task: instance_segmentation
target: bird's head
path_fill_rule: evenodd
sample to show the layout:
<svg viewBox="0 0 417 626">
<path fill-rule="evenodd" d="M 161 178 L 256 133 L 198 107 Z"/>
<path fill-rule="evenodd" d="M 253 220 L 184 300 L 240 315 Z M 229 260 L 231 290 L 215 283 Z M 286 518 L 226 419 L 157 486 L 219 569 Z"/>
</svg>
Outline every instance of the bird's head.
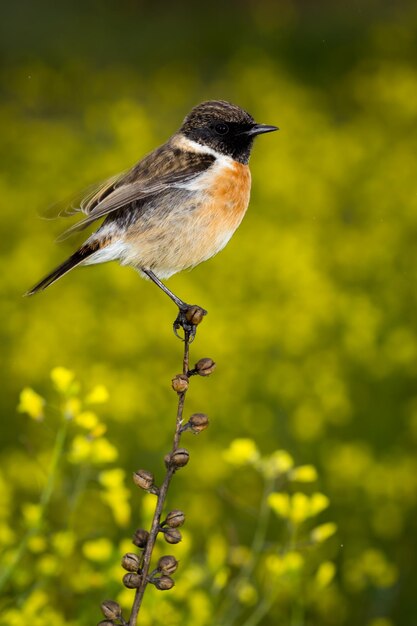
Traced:
<svg viewBox="0 0 417 626">
<path fill-rule="evenodd" d="M 278 130 L 276 126 L 265 125 L 256 123 L 252 116 L 241 108 L 226 101 L 206 101 L 194 107 L 185 119 L 180 129 L 181 133 L 191 140 L 208 147 L 220 153 L 231 157 L 235 160 L 244 163 L 248 162 L 254 138 L 258 135 Z"/>
</svg>

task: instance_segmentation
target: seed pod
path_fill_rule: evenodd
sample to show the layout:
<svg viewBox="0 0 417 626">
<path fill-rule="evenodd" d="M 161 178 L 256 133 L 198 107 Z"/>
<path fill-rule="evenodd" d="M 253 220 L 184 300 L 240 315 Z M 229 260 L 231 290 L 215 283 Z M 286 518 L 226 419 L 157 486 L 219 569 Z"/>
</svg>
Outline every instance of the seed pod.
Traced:
<svg viewBox="0 0 417 626">
<path fill-rule="evenodd" d="M 154 579 L 154 584 L 157 589 L 162 590 L 168 590 L 172 588 L 175 584 L 174 580 L 169 576 L 165 575 L 164 575 L 159 578 Z"/>
<path fill-rule="evenodd" d="M 199 433 L 208 427 L 209 423 L 209 420 L 207 415 L 203 413 L 195 413 L 189 418 L 188 425 L 189 429 L 195 434 Z"/>
<path fill-rule="evenodd" d="M 146 470 L 141 469 L 137 471 L 133 474 L 133 480 L 136 485 L 141 488 L 147 491 L 147 490 L 151 489 L 154 483 L 154 477 L 152 473 Z"/>
<path fill-rule="evenodd" d="M 106 620 L 102 620 L 96 625 L 99 626 L 114 626 L 114 623 L 112 621 Z"/>
<path fill-rule="evenodd" d="M 120 606 L 117 602 L 110 600 L 102 602 L 101 607 L 103 614 L 107 619 L 112 620 L 116 620 L 120 618 L 122 611 Z"/>
<path fill-rule="evenodd" d="M 196 305 L 193 305 L 188 308 L 185 314 L 185 316 L 188 322 L 195 326 L 200 324 L 204 317 L 208 312 Z"/>
<path fill-rule="evenodd" d="M 145 547 L 149 537 L 149 532 L 143 529 L 139 529 L 137 530 L 136 530 L 134 535 L 132 539 L 133 544 L 140 548 L 144 548 Z"/>
<path fill-rule="evenodd" d="M 182 393 L 186 391 L 187 391 L 189 384 L 188 377 L 184 374 L 177 374 L 172 380 L 172 389 L 178 393 Z"/>
<path fill-rule="evenodd" d="M 182 536 L 180 531 L 176 528 L 169 528 L 165 530 L 164 531 L 164 537 L 166 542 L 170 544 L 174 544 L 178 543 L 182 540 Z"/>
<path fill-rule="evenodd" d="M 216 365 L 214 361 L 210 358 L 201 358 L 195 365 L 195 370 L 198 375 L 203 376 L 209 376 L 214 370 Z"/>
<path fill-rule="evenodd" d="M 126 553 L 122 558 L 121 564 L 123 568 L 129 572 L 136 572 L 139 570 L 140 566 L 140 559 L 138 555 L 133 553 Z"/>
<path fill-rule="evenodd" d="M 173 574 L 178 567 L 178 562 L 174 556 L 167 555 L 160 558 L 158 562 L 157 569 L 164 574 Z"/>
<path fill-rule="evenodd" d="M 184 466 L 188 463 L 189 459 L 189 451 L 184 448 L 177 448 L 170 456 L 170 462 L 175 468 L 179 468 Z"/>
<path fill-rule="evenodd" d="M 167 515 L 165 522 L 166 525 L 172 528 L 176 528 L 183 525 L 185 521 L 185 516 L 183 512 L 179 510 L 171 510 Z"/>
<path fill-rule="evenodd" d="M 130 573 L 125 574 L 123 578 L 123 583 L 127 588 L 132 589 L 138 588 L 140 586 L 142 578 L 140 574 L 134 573 L 128 572 Z"/>
</svg>

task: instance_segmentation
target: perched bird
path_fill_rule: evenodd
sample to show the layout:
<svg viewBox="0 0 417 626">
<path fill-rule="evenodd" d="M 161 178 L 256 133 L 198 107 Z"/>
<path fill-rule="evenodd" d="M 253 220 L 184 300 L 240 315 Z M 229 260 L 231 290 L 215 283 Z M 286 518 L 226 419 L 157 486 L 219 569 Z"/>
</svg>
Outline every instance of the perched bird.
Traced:
<svg viewBox="0 0 417 626">
<path fill-rule="evenodd" d="M 196 106 L 186 117 L 180 129 L 164 144 L 146 156 L 127 172 L 111 179 L 84 199 L 76 210 L 87 215 L 65 233 L 83 230 L 101 218 L 105 218 L 98 228 L 77 251 L 28 291 L 26 295 L 32 295 L 44 289 L 77 266 L 93 264 L 116 260 L 123 265 L 130 265 L 157 284 L 178 305 L 179 313 L 174 325 L 175 332 L 181 327 L 192 335 L 196 331 L 189 313 L 192 307 L 172 293 L 160 280 L 209 259 L 224 247 L 240 224 L 248 207 L 251 183 L 251 177 L 248 163 L 254 138 L 260 134 L 279 130 L 274 126 L 257 124 L 249 113 L 237 106 L 225 101 L 207 101 Z"/>
</svg>

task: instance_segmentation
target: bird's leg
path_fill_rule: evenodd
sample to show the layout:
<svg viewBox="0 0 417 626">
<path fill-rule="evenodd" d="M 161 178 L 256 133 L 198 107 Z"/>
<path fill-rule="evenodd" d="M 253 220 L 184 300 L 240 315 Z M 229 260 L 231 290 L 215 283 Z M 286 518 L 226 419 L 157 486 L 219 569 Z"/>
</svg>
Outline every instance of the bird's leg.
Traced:
<svg viewBox="0 0 417 626">
<path fill-rule="evenodd" d="M 146 268 L 141 268 L 141 271 L 149 277 L 163 292 L 167 294 L 172 301 L 177 305 L 179 312 L 173 324 L 173 329 L 176 336 L 182 339 L 178 333 L 178 329 L 182 328 L 187 336 L 188 335 L 190 342 L 194 339 L 196 332 L 196 327 L 207 313 L 207 311 L 197 305 L 189 305 L 182 300 L 166 287 L 152 271 Z"/>
</svg>

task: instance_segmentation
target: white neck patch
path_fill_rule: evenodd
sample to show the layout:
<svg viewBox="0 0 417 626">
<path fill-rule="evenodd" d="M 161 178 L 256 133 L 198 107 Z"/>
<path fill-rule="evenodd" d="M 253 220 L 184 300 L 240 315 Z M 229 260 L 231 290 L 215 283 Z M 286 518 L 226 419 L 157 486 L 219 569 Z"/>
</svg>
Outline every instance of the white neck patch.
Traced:
<svg viewBox="0 0 417 626">
<path fill-rule="evenodd" d="M 185 150 L 190 151 L 195 153 L 212 155 L 217 159 L 223 160 L 227 160 L 228 162 L 233 163 L 233 159 L 230 157 L 219 152 L 208 146 L 203 145 L 188 138 L 182 134 L 178 134 L 174 141 L 176 146 Z"/>
</svg>

